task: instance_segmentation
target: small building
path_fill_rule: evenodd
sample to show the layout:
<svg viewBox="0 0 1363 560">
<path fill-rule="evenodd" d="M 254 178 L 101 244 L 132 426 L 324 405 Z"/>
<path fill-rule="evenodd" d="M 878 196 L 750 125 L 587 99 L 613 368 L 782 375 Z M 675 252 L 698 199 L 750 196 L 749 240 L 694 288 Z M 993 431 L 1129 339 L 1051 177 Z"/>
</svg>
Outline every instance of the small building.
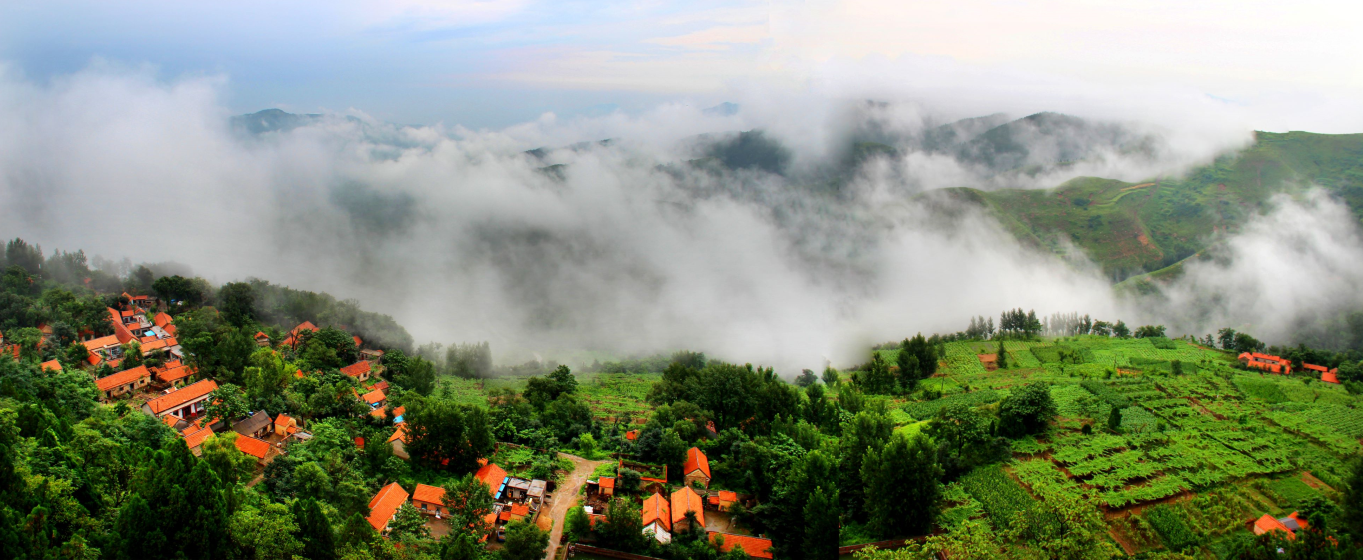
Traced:
<svg viewBox="0 0 1363 560">
<path fill-rule="evenodd" d="M 173 320 L 171 316 L 164 312 L 157 312 L 153 318 L 152 323 L 157 327 L 163 328 L 167 325 L 171 324 Z"/>
<path fill-rule="evenodd" d="M 1238 360 L 1245 366 L 1276 374 L 1290 374 L 1292 370 L 1290 361 L 1278 356 L 1264 354 L 1256 352 L 1245 352 L 1238 355 Z"/>
<path fill-rule="evenodd" d="M 1285 532 L 1288 540 L 1295 539 L 1295 531 L 1309 528 L 1307 522 L 1295 511 L 1283 518 L 1275 518 L 1266 514 L 1257 519 L 1246 522 L 1250 529 L 1255 535 L 1260 535 L 1277 530 Z"/>
<path fill-rule="evenodd" d="M 527 498 L 532 508 L 537 511 L 543 503 L 546 496 L 547 482 L 543 480 L 536 479 L 531 481 L 527 494 Z"/>
<path fill-rule="evenodd" d="M 118 396 L 129 393 L 147 385 L 150 381 L 150 373 L 144 365 L 113 374 L 96 380 L 96 385 L 101 394 L 101 400 L 105 401 Z"/>
<path fill-rule="evenodd" d="M 252 437 L 245 435 L 239 435 L 235 438 L 234 443 L 238 450 L 257 459 L 257 466 L 263 466 L 268 455 L 271 446 L 268 442 Z"/>
<path fill-rule="evenodd" d="M 383 350 L 377 349 L 364 349 L 360 351 L 361 359 L 372 362 L 376 362 L 380 361 L 385 353 Z"/>
<path fill-rule="evenodd" d="M 1337 377 L 1338 369 L 1333 367 L 1333 369 L 1318 365 L 1303 363 L 1303 369 L 1318 375 L 1321 381 L 1325 382 L 1338 384 L 1339 382 Z"/>
<path fill-rule="evenodd" d="M 510 504 L 503 508 L 500 513 L 498 519 L 503 523 L 507 523 L 527 518 L 531 513 L 529 504 L 520 503 L 516 504 Z"/>
<path fill-rule="evenodd" d="M 394 456 L 404 460 L 410 459 L 410 454 L 404 449 L 407 442 L 407 428 L 405 423 L 397 425 L 395 432 L 388 438 L 387 442 L 391 445 Z"/>
<path fill-rule="evenodd" d="M 385 401 L 386 401 L 386 396 L 382 390 L 376 389 L 361 395 L 361 399 L 373 410 L 382 409 Z"/>
<path fill-rule="evenodd" d="M 297 421 L 283 413 L 281 413 L 275 418 L 273 427 L 274 433 L 282 437 L 286 437 L 295 433 L 298 429 Z"/>
<path fill-rule="evenodd" d="M 258 331 L 253 337 L 253 339 L 258 347 L 270 347 L 270 339 L 268 335 L 262 331 Z"/>
<path fill-rule="evenodd" d="M 666 544 L 671 542 L 672 516 L 668 501 L 659 494 L 654 493 L 644 500 L 641 510 L 643 533 L 654 538 L 660 543 Z"/>
<path fill-rule="evenodd" d="M 110 335 L 90 340 L 84 343 L 88 353 L 87 362 L 91 365 L 98 365 L 103 362 L 121 359 L 123 355 L 122 343 L 117 335 Z M 132 340 L 130 334 L 128 340 Z"/>
<path fill-rule="evenodd" d="M 713 490 L 708 498 L 709 504 L 719 511 L 728 511 L 733 505 L 739 501 L 736 492 L 724 490 L 714 492 Z"/>
<path fill-rule="evenodd" d="M 382 534 L 387 532 L 389 523 L 395 515 L 398 509 L 407 501 L 409 495 L 398 483 L 394 482 L 382 488 L 369 502 L 370 513 L 367 520 L 375 530 Z"/>
<path fill-rule="evenodd" d="M 56 359 L 40 363 L 40 370 L 45 372 L 49 371 L 59 373 L 64 371 L 61 363 Z"/>
<path fill-rule="evenodd" d="M 343 373 L 362 382 L 369 379 L 371 372 L 371 362 L 367 361 L 361 361 L 345 367 L 340 370 Z"/>
<path fill-rule="evenodd" d="M 489 487 L 490 492 L 494 500 L 499 499 L 501 497 L 507 477 L 506 471 L 494 463 L 486 463 L 475 473 L 475 477 Z"/>
<path fill-rule="evenodd" d="M 703 487 L 708 488 L 711 478 L 711 473 L 706 455 L 697 447 L 693 447 L 687 450 L 687 457 L 683 469 L 684 481 L 687 486 L 691 486 L 698 483 Z"/>
<path fill-rule="evenodd" d="M 203 380 L 147 402 L 143 407 L 144 412 L 157 416 L 173 415 L 183 419 L 202 413 L 206 402 L 218 387 L 215 381 L 209 380 Z"/>
<path fill-rule="evenodd" d="M 282 344 L 291 348 L 296 348 L 300 338 L 300 334 L 304 332 L 314 332 L 320 329 L 309 321 L 305 321 L 294 328 L 284 340 Z"/>
<path fill-rule="evenodd" d="M 186 431 L 180 435 L 184 437 L 186 445 L 195 456 L 202 456 L 202 444 L 210 437 L 215 434 L 210 428 L 205 426 L 192 425 L 187 427 Z"/>
<path fill-rule="evenodd" d="M 412 503 L 422 514 L 433 515 L 437 518 L 450 515 L 443 501 L 445 494 L 445 490 L 439 487 L 422 484 L 417 484 L 412 494 Z"/>
<path fill-rule="evenodd" d="M 513 477 L 507 480 L 506 485 L 506 490 L 504 495 L 506 499 L 516 501 L 522 501 L 526 499 L 532 482 L 529 480 Z"/>
<path fill-rule="evenodd" d="M 598 485 L 600 494 L 606 496 L 613 496 L 616 479 L 613 477 L 600 477 Z"/>
<path fill-rule="evenodd" d="M 260 410 L 247 417 L 234 422 L 232 429 L 240 435 L 245 436 L 262 439 L 273 433 L 273 421 L 266 411 Z"/>
<path fill-rule="evenodd" d="M 693 512 L 699 525 L 702 529 L 706 526 L 704 514 L 704 499 L 692 488 L 688 486 L 671 494 L 670 502 L 671 520 L 671 528 L 673 532 L 683 531 L 691 528 L 686 516 L 687 513 Z"/>
<path fill-rule="evenodd" d="M 773 555 L 771 551 L 772 543 L 771 539 L 736 534 L 711 531 L 707 534 L 711 542 L 721 541 L 720 550 L 725 553 L 737 547 L 751 558 L 766 559 L 772 559 Z"/>
<path fill-rule="evenodd" d="M 196 372 L 188 366 L 183 365 L 178 361 L 173 362 L 168 362 L 165 367 L 157 371 L 155 374 L 156 379 L 162 383 L 173 386 L 180 386 L 187 382 L 190 377 Z"/>
</svg>

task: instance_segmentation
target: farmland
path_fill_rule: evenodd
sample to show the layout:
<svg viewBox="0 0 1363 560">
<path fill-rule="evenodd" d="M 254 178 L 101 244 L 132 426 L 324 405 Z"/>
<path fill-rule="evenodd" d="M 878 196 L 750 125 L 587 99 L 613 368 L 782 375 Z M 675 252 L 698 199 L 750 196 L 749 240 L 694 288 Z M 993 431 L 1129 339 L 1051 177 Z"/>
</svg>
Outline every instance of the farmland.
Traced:
<svg viewBox="0 0 1363 560">
<path fill-rule="evenodd" d="M 1346 460 L 1360 452 L 1363 422 L 1358 398 L 1339 386 L 1301 376 L 1280 376 L 1243 370 L 1231 354 L 1182 340 L 1081 337 L 1005 343 L 1010 368 L 987 372 L 977 355 L 997 352 L 998 342 L 947 342 L 937 376 L 923 384 L 941 397 L 892 399 L 886 402 L 900 425 L 928 420 L 941 407 L 956 403 L 989 409 L 1020 386 L 1039 380 L 1048 382 L 1058 415 L 1049 433 L 1012 442 L 1012 459 L 999 465 L 981 467 L 948 485 L 942 527 L 948 531 L 970 519 L 986 519 L 997 535 L 1004 534 L 1019 513 L 1030 511 L 1046 495 L 1065 494 L 1089 504 L 1108 523 L 1112 540 L 1129 552 L 1180 550 L 1216 557 L 1227 537 L 1244 530 L 1244 521 L 1266 514 L 1283 516 L 1315 497 L 1333 495 L 1347 476 Z M 1119 429 L 1108 429 L 1114 408 L 1119 411 Z M 1175 376 L 1173 362 L 1179 361 L 1183 373 Z"/>
<path fill-rule="evenodd" d="M 646 401 L 647 392 L 661 376 L 657 374 L 643 373 L 596 373 L 578 375 L 579 383 L 578 398 L 590 408 L 595 419 L 608 423 L 628 418 L 641 423 L 646 418 L 650 408 Z M 440 380 L 438 392 L 442 396 L 463 404 L 486 405 L 489 394 L 498 389 L 524 390 L 525 378 L 502 377 L 482 380 L 445 377 Z"/>
</svg>

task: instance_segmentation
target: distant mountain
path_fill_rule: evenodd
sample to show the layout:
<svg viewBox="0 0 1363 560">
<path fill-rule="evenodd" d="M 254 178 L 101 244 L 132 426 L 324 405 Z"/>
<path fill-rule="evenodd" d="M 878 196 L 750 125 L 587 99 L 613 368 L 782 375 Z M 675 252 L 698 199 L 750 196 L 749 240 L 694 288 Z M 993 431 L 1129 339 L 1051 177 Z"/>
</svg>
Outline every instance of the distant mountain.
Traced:
<svg viewBox="0 0 1363 560">
<path fill-rule="evenodd" d="M 1047 167 L 1084 160 L 1106 152 L 1130 153 L 1135 152 L 1149 152 L 1155 147 L 1156 139 L 1133 131 L 1119 124 L 1091 122 L 1077 117 L 1057 113 L 1043 112 L 992 127 L 962 143 L 946 149 L 962 161 L 976 164 L 996 173 L 1035 167 Z M 987 124 L 990 118 L 985 116 L 981 122 L 959 125 L 962 130 Z"/>
<path fill-rule="evenodd" d="M 725 102 L 718 105 L 704 109 L 702 113 L 707 116 L 732 116 L 737 114 L 740 109 L 739 105 L 729 102 Z"/>
<path fill-rule="evenodd" d="M 1330 135 L 1301 132 L 1279 133 L 1258 132 L 1253 146 L 1190 172 L 1182 179 L 1157 178 L 1137 183 L 1090 177 L 1075 178 L 1053 189 L 1013 189 L 986 191 L 965 188 L 948 190 L 948 195 L 978 203 L 996 215 L 1006 228 L 1024 242 L 1063 252 L 1062 236 L 1080 248 L 1115 281 L 1130 279 L 1137 285 L 1179 274 L 1182 264 L 1212 246 L 1219 232 L 1235 232 L 1277 192 L 1297 190 L 1313 185 L 1325 187 L 1346 202 L 1358 217 L 1363 217 L 1363 134 Z M 1039 124 L 1036 129 L 1060 130 L 1085 126 L 1072 120 L 1047 118 L 1048 124 Z M 980 136 L 996 148 L 995 157 L 1003 158 L 1012 139 Z"/>
<path fill-rule="evenodd" d="M 249 114 L 235 116 L 231 118 L 231 124 L 234 129 L 255 135 L 271 132 L 284 132 L 314 123 L 322 119 L 325 115 L 317 114 L 292 114 L 276 108 L 272 108 Z"/>
<path fill-rule="evenodd" d="M 923 150 L 933 152 L 942 152 L 951 150 L 978 137 L 988 131 L 1005 124 L 1009 121 L 1009 116 L 1000 113 L 990 115 L 964 119 L 945 125 L 930 129 L 925 132 L 919 144 Z"/>
</svg>

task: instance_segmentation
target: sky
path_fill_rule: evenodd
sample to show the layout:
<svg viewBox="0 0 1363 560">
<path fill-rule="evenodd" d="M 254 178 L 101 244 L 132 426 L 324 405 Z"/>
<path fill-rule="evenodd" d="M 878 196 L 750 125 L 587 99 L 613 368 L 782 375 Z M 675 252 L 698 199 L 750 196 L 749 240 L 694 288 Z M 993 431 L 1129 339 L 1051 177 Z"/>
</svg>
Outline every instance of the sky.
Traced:
<svg viewBox="0 0 1363 560">
<path fill-rule="evenodd" d="M 549 111 L 561 116 L 643 112 L 662 103 L 710 105 L 754 96 L 750 92 L 815 92 L 832 96 L 916 96 L 995 83 L 1021 96 L 1094 89 L 1137 92 L 1157 90 L 1216 99 L 1233 106 L 1260 109 L 1249 125 L 1267 129 L 1307 128 L 1331 133 L 1362 125 L 1350 101 L 1363 92 L 1363 4 L 1356 2 L 1243 0 L 1111 2 L 1085 0 L 839 1 L 627 2 L 456 0 L 209 2 L 9 1 L 0 6 L 0 62 L 39 83 L 97 64 L 123 65 L 152 72 L 165 79 L 216 75 L 226 81 L 223 103 L 237 113 L 275 107 L 298 112 L 363 112 L 388 122 L 498 128 L 531 120 Z"/>
</svg>

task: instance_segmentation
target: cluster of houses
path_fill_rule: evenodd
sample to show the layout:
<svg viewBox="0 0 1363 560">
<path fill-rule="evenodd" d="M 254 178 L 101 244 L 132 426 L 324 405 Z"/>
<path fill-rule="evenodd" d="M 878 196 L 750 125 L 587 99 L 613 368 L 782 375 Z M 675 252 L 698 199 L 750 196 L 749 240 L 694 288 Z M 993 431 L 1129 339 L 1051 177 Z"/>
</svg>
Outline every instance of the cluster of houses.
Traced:
<svg viewBox="0 0 1363 560">
<path fill-rule="evenodd" d="M 1243 352 L 1238 356 L 1238 360 L 1247 367 L 1253 368 L 1272 373 L 1285 375 L 1293 373 L 1291 361 L 1276 355 L 1270 355 L 1257 352 Z M 1319 375 L 1321 381 L 1331 383 L 1339 383 L 1337 375 L 1338 369 L 1307 363 L 1303 363 L 1301 368 Z"/>
<path fill-rule="evenodd" d="M 721 490 L 710 490 L 711 473 L 707 456 L 697 446 L 688 449 L 683 468 L 684 487 L 666 494 L 666 470 L 664 466 L 662 479 L 641 477 L 641 486 L 648 495 L 642 502 L 641 511 L 643 532 L 663 544 L 671 542 L 672 534 L 693 529 L 691 518 L 701 528 L 706 530 L 711 541 L 720 543 L 721 549 L 726 552 L 735 547 L 741 548 L 749 557 L 768 559 L 772 558 L 770 539 L 712 529 L 721 523 L 707 523 L 706 512 L 728 512 L 733 505 L 741 501 L 736 492 Z M 610 497 L 614 495 L 619 479 L 617 471 L 617 477 L 604 477 L 587 481 L 587 505 L 583 506 L 593 524 L 605 518 L 603 511 Z M 618 469 L 632 468 L 636 470 L 640 465 L 622 460 L 618 464 Z"/>
<path fill-rule="evenodd" d="M 514 521 L 530 518 L 542 509 L 552 497 L 547 491 L 549 483 L 543 480 L 530 480 L 511 476 L 499 466 L 484 459 L 480 461 L 480 468 L 473 476 L 488 487 L 494 502 L 493 510 L 483 518 L 488 530 L 495 529 L 499 540 L 504 540 L 506 525 Z M 386 534 L 392 521 L 400 507 L 409 501 L 420 512 L 437 522 L 450 516 L 445 501 L 445 492 L 443 488 L 418 483 L 410 494 L 396 481 L 383 487 L 369 502 L 370 514 L 367 519 L 373 528 L 381 534 Z"/>
</svg>

